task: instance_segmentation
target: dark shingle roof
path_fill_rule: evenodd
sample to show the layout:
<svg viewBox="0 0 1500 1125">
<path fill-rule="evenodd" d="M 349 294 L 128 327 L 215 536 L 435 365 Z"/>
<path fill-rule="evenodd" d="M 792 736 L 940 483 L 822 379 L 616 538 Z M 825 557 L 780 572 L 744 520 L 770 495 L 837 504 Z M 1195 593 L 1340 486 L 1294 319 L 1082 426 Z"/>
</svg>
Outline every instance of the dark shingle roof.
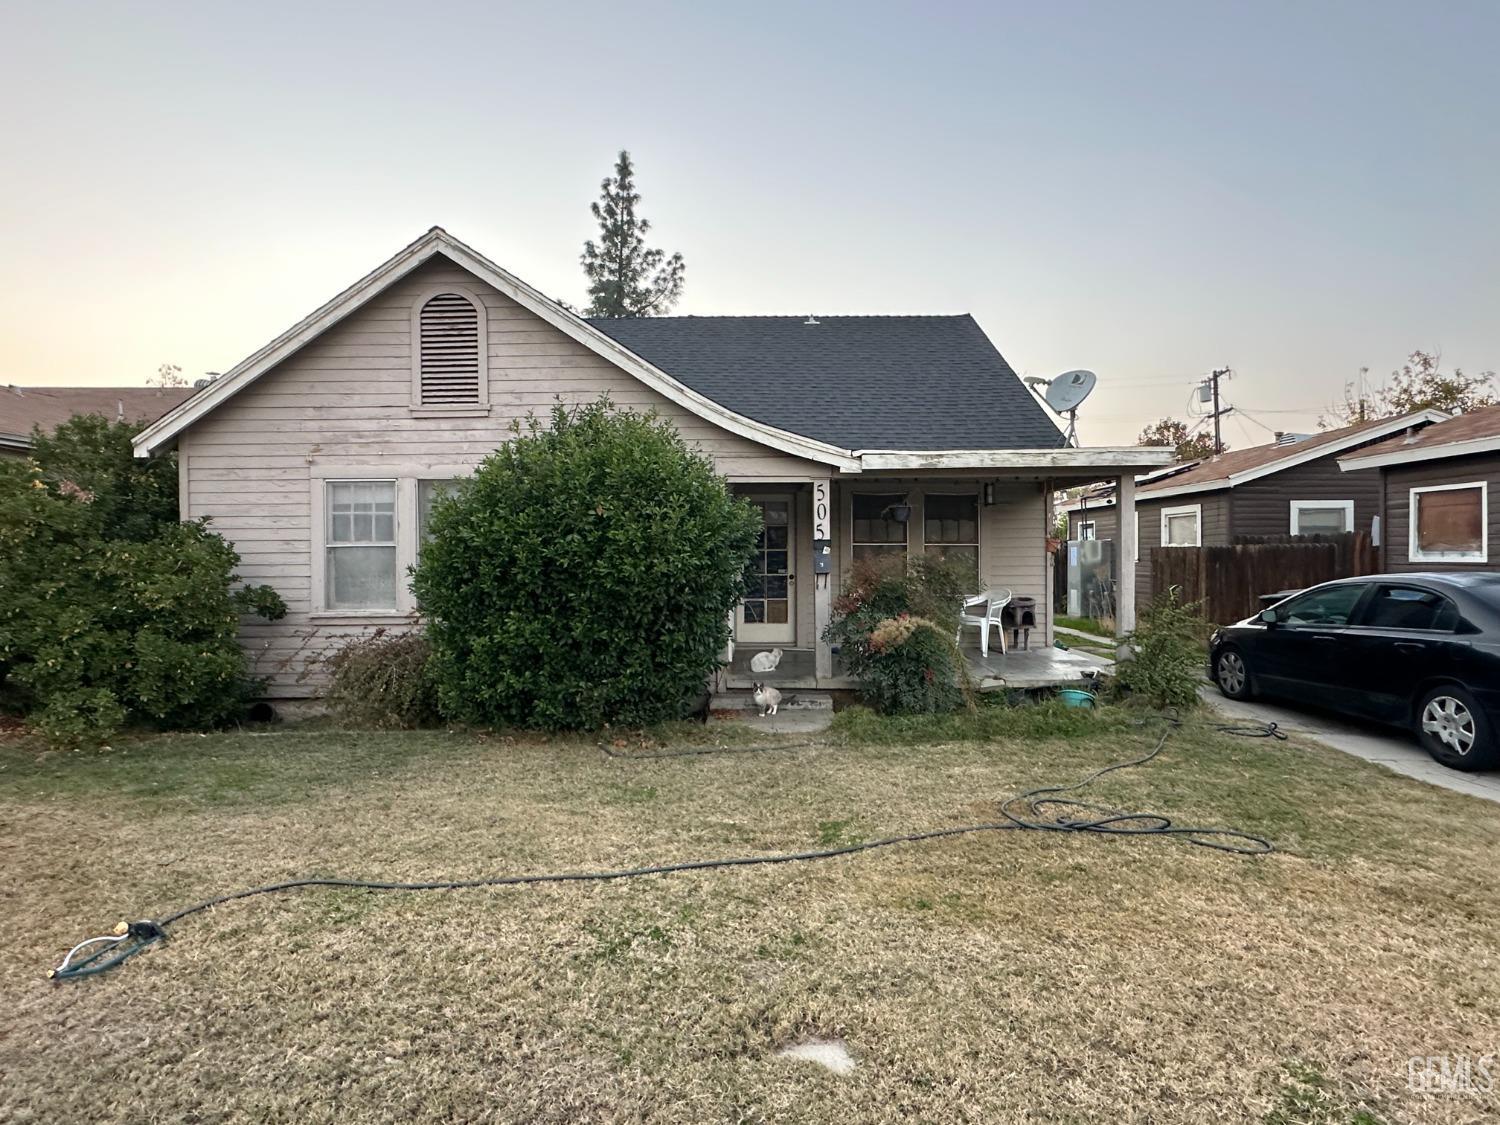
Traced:
<svg viewBox="0 0 1500 1125">
<path fill-rule="evenodd" d="M 805 317 L 677 317 L 626 319 L 592 318 L 589 323 L 674 378 L 733 411 L 769 425 L 847 449 L 1061 448 L 1064 439 L 1049 415 L 969 315 L 952 316 L 827 316 L 807 325 Z"/>
</svg>

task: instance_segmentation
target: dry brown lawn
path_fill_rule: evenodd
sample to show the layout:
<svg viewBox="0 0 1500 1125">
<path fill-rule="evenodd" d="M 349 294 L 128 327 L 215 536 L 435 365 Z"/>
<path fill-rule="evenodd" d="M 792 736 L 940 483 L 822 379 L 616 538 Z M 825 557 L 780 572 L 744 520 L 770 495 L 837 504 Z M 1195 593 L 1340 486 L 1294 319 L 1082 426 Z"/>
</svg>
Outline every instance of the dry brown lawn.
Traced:
<svg viewBox="0 0 1500 1125">
<path fill-rule="evenodd" d="M 1425 1095 L 1408 1090 L 1408 1058 L 1500 1052 L 1500 808 L 1416 783 L 1308 744 L 1230 738 L 1193 724 L 1153 764 L 1103 779 L 1092 798 L 1266 833 L 1282 850 L 1257 860 L 1166 841 L 995 832 L 798 865 L 736 869 L 595 884 L 411 894 L 309 891 L 250 899 L 183 921 L 169 942 L 94 980 L 52 985 L 43 973 L 70 944 L 123 918 L 160 914 L 219 891 L 315 873 L 402 879 L 590 868 L 797 849 L 996 817 L 997 799 L 1036 784 L 1070 779 L 1149 746 L 1151 735 L 1107 714 L 1065 738 L 1081 720 L 1020 719 L 988 741 L 914 745 L 919 728 L 864 722 L 796 751 L 643 761 L 609 760 L 587 741 L 312 730 L 145 739 L 105 754 L 44 755 L 25 742 L 0 743 L 0 1120 L 11 1122 L 429 1121 L 896 1122 L 1475 1122 L 1500 1118 L 1500 1093 Z M 850 1078 L 774 1056 L 776 1048 L 809 1035 L 842 1037 L 860 1062 Z"/>
</svg>

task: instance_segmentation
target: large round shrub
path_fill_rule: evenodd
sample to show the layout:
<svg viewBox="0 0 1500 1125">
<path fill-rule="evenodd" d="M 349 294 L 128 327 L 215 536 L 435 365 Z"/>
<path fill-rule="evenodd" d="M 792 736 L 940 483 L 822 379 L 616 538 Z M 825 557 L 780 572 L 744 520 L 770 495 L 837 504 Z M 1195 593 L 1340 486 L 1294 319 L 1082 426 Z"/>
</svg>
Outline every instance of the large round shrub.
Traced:
<svg viewBox="0 0 1500 1125">
<path fill-rule="evenodd" d="M 237 587 L 237 555 L 230 544 L 199 522 L 177 522 L 175 474 L 133 459 L 129 440 L 134 427 L 81 417 L 63 425 L 54 439 L 38 439 L 34 460 L 0 462 L 0 707 L 22 713 L 51 742 L 69 745 L 106 737 L 125 722 L 169 728 L 217 726 L 234 718 L 254 691 L 236 635 L 242 614 L 278 617 L 285 612 L 280 598 L 268 587 Z"/>
<path fill-rule="evenodd" d="M 733 497 L 706 457 L 688 448 L 668 422 L 598 404 L 571 409 L 555 407 L 548 427 L 535 419 L 435 509 L 413 585 L 429 629 L 433 671 L 443 712 L 450 718 L 480 724 L 565 729 L 594 728 L 605 724 L 644 725 L 682 716 L 685 701 L 702 690 L 728 637 L 727 615 L 743 592 L 744 574 L 760 523 L 755 507 Z"/>
</svg>

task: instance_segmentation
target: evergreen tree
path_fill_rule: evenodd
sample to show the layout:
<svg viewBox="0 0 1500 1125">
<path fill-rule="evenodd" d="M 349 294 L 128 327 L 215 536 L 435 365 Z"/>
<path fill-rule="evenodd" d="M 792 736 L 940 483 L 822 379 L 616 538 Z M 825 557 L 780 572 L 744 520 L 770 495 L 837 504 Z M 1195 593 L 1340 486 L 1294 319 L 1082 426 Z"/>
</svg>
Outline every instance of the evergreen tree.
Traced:
<svg viewBox="0 0 1500 1125">
<path fill-rule="evenodd" d="M 586 316 L 611 317 L 641 317 L 667 314 L 680 297 L 684 283 L 685 264 L 679 252 L 667 257 L 663 250 L 646 246 L 644 236 L 651 230 L 649 221 L 635 215 L 641 197 L 635 189 L 633 166 L 628 151 L 621 151 L 612 177 L 603 180 L 601 200 L 591 205 L 592 214 L 600 225 L 600 241 L 587 240 L 581 259 L 589 283 Z"/>
</svg>

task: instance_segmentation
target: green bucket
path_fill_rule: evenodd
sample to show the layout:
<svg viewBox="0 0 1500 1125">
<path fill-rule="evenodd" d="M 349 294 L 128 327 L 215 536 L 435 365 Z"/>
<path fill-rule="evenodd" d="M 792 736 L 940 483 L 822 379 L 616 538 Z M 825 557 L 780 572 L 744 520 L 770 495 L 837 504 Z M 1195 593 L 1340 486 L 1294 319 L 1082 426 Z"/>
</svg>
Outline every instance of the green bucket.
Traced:
<svg viewBox="0 0 1500 1125">
<path fill-rule="evenodd" d="M 1096 700 L 1093 694 L 1087 690 L 1072 688 L 1062 688 L 1058 694 L 1058 698 L 1062 700 L 1065 705 L 1071 707 L 1090 708 L 1096 706 Z"/>
</svg>

